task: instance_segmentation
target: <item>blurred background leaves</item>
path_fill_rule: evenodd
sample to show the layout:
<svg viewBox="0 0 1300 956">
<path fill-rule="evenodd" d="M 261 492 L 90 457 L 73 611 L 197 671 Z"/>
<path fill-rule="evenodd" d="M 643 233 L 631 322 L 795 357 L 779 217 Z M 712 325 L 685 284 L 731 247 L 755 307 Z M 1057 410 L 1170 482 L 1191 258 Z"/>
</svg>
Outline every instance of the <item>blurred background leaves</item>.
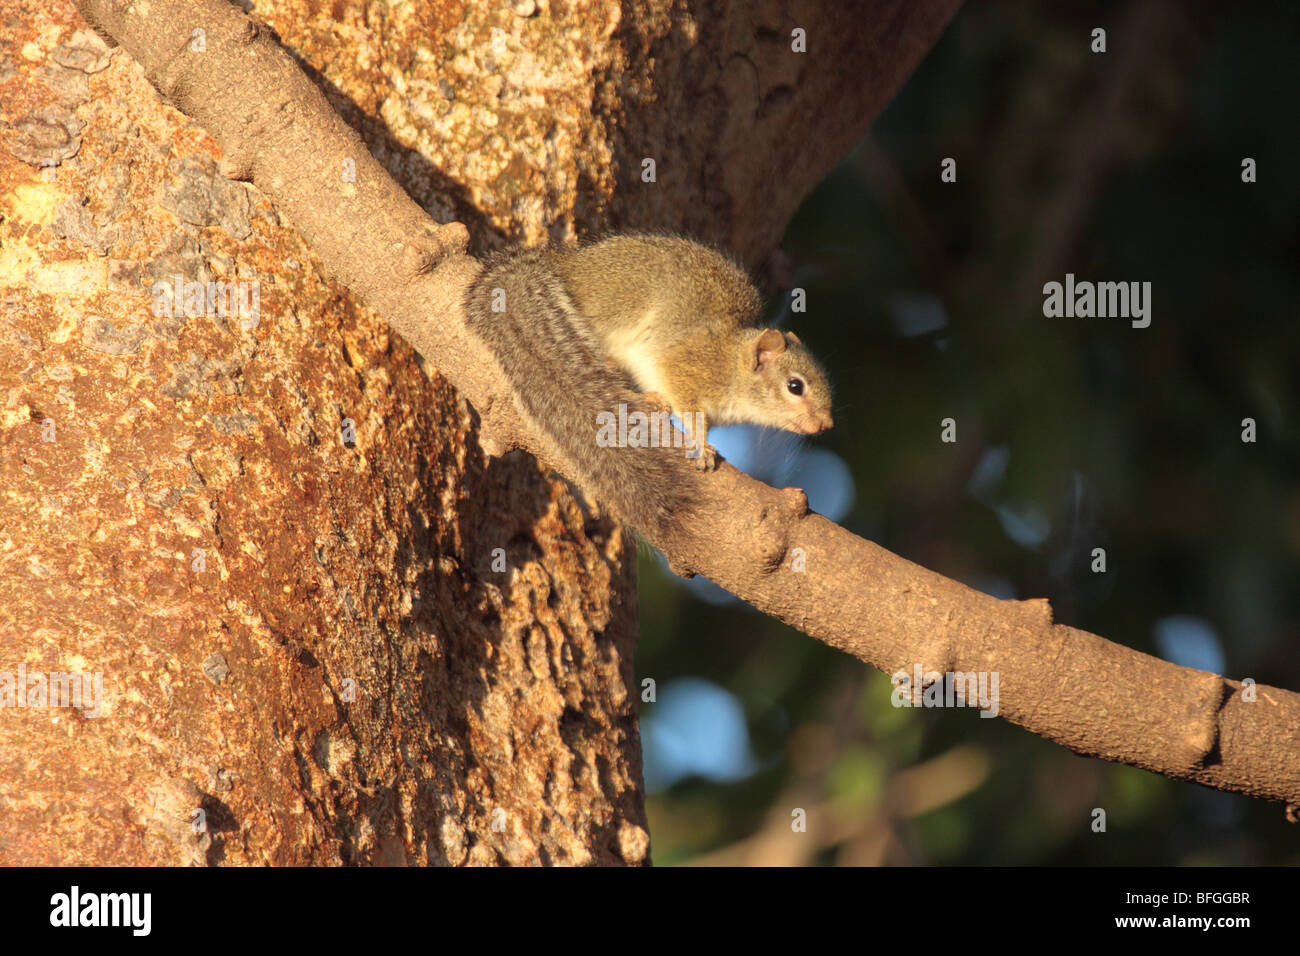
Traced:
<svg viewBox="0 0 1300 956">
<path fill-rule="evenodd" d="M 1300 330 L 1297 41 L 1300 11 L 1294 3 L 1034 3 L 969 1 L 871 133 L 806 201 L 785 237 L 793 285 L 807 290 L 808 312 L 790 315 L 788 294 L 773 296 L 772 319 L 793 328 L 825 362 L 836 386 L 836 429 L 807 447 L 773 433 L 712 432 L 724 456 L 765 480 L 809 488 L 813 507 L 902 556 L 1001 597 L 1050 597 L 1057 620 L 1176 662 L 1300 691 Z M 749 609 L 706 583 L 676 581 L 648 554 L 642 564 L 639 677 L 655 679 L 656 701 L 641 704 L 655 860 L 660 864 L 1300 864 L 1300 827 L 1286 824 L 1280 807 L 1081 757 L 977 711 L 894 709 L 889 678 Z M 1070 272 L 1080 280 L 1152 282 L 1152 325 L 1138 330 L 1122 319 L 1044 318 L 1042 285 Z M 957 443 L 939 441 L 940 419 L 957 420 Z M 1107 53 L 1090 53 L 1091 30 L 1107 30 Z M 957 160 L 957 183 L 939 181 L 944 157 Z M 1255 158 L 1259 182 L 1242 183 L 1242 158 Z M 1106 548 L 1107 572 L 1091 571 L 1093 548 Z M 1258 441 L 1241 441 L 1245 417 L 1258 421 Z M 1092 831 L 1094 807 L 1106 811 L 1106 833 Z"/>
</svg>

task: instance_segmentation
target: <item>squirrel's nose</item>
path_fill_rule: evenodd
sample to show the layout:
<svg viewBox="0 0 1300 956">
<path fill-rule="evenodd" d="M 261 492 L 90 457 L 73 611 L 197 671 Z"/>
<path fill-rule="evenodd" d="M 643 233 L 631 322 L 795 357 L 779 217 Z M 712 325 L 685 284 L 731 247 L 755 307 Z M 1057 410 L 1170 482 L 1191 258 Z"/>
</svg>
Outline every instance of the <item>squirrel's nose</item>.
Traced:
<svg viewBox="0 0 1300 956">
<path fill-rule="evenodd" d="M 805 434 L 812 435 L 819 434 L 831 428 L 833 424 L 831 415 L 829 411 L 823 413 L 809 413 L 804 420 L 799 430 Z"/>
</svg>

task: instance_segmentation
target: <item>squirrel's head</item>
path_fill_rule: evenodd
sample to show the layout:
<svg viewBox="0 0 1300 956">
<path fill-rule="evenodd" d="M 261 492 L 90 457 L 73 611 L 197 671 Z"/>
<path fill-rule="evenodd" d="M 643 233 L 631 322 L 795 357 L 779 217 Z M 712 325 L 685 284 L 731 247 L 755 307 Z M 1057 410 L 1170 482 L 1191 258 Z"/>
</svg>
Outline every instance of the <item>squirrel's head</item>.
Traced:
<svg viewBox="0 0 1300 956">
<path fill-rule="evenodd" d="M 745 355 L 754 387 L 748 390 L 752 411 L 751 421 L 802 434 L 818 434 L 832 427 L 831 394 L 826 375 L 816 360 L 794 333 L 768 329 L 759 332 Z"/>
</svg>

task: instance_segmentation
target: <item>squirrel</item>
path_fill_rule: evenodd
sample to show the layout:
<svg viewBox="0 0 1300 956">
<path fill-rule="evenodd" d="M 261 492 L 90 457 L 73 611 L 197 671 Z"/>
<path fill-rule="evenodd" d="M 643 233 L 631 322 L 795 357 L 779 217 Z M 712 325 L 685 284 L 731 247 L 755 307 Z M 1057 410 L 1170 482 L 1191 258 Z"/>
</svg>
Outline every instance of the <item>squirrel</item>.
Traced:
<svg viewBox="0 0 1300 956">
<path fill-rule="evenodd" d="M 812 436 L 832 427 L 830 387 L 822 367 L 794 334 L 760 326 L 761 298 L 743 269 L 720 252 L 691 240 L 665 235 L 620 234 L 577 248 L 544 247 L 492 258 L 467 291 L 464 303 L 469 328 L 489 346 L 504 368 L 521 414 L 554 442 L 579 484 L 646 536 L 667 534 L 689 519 L 699 488 L 667 457 L 686 453 L 702 471 L 716 467 L 717 453 L 706 440 L 709 426 L 752 422 Z M 632 411 L 622 421 L 659 414 L 665 427 L 658 442 L 607 442 L 621 405 Z M 670 410 L 684 423 L 685 435 L 675 432 L 676 446 L 664 435 Z"/>
</svg>

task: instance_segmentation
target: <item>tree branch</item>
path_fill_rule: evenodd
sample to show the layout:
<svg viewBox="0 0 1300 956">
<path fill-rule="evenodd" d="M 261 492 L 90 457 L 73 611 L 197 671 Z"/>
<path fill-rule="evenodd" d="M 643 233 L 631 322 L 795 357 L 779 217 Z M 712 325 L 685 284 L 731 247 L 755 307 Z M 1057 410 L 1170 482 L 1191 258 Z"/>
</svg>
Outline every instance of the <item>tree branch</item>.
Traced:
<svg viewBox="0 0 1300 956">
<path fill-rule="evenodd" d="M 1163 661 L 1052 621 L 1047 601 L 1003 602 L 919 567 L 810 512 L 802 491 L 772 489 L 725 465 L 708 478 L 699 522 L 672 538 L 652 539 L 678 574 L 703 574 L 755 607 L 888 673 L 922 671 L 998 672 L 1000 716 L 1072 750 L 1220 789 L 1300 805 L 1300 694 L 1259 684 L 1248 701 L 1241 683 Z M 147 4 L 78 0 L 84 15 L 140 62 L 159 93 L 206 128 L 223 148 L 229 174 L 252 180 L 293 223 L 339 281 L 384 318 L 479 411 L 483 441 L 495 451 L 522 447 L 564 475 L 575 473 L 547 437 L 531 433 L 517 414 L 502 369 L 464 326 L 459 298 L 479 267 L 465 252 L 468 232 L 458 223 L 437 226 L 393 181 L 284 50 L 235 7 L 219 1 L 155 0 Z M 191 49 L 191 30 L 200 24 L 206 34 L 206 52 Z M 796 571 L 790 556 L 799 553 L 806 571 Z M 355 182 L 340 174 L 355 163 Z"/>
</svg>

